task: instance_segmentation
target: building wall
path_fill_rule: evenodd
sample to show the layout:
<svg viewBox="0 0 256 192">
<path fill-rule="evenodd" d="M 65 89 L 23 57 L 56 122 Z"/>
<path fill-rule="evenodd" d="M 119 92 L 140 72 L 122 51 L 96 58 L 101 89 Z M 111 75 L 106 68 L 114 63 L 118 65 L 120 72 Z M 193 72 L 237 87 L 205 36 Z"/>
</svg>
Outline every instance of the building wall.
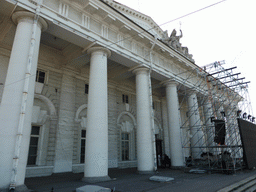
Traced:
<svg viewBox="0 0 256 192">
<path fill-rule="evenodd" d="M 62 68 L 66 58 L 64 52 L 53 48 L 41 43 L 40 47 L 38 65 L 38 70 L 44 71 L 46 74 L 46 79 L 41 94 L 37 94 L 48 100 L 46 101 L 40 97 L 35 97 L 33 105 L 39 107 L 41 111 L 47 111 L 47 117 L 46 121 L 38 123 L 32 123 L 32 125 L 40 125 L 42 130 L 39 148 L 42 152 L 42 153 L 36 167 L 27 166 L 27 172 L 26 177 L 41 176 L 51 174 L 53 169 L 56 151 L 56 145 L 60 100 L 61 88 L 63 72 Z M 121 168 L 137 166 L 136 156 L 136 85 L 134 79 L 129 79 L 118 82 L 110 79 L 108 83 L 108 107 L 109 155 L 109 168 L 117 167 Z M 161 107 L 166 106 L 164 97 L 162 100 L 161 92 L 153 91 L 153 99 L 155 108 L 154 112 L 156 127 L 159 128 L 159 138 L 163 140 L 163 153 L 168 153 L 169 149 L 167 117 L 166 110 Z M 89 74 L 89 64 L 88 64 L 81 68 L 75 69 L 75 109 L 74 113 L 76 113 L 80 107 L 87 104 L 88 100 L 88 96 L 85 92 L 85 84 L 88 84 Z M 120 144 L 121 140 L 121 128 L 119 124 L 128 119 L 134 126 L 134 135 L 132 139 L 133 144 L 131 146 L 131 161 L 121 161 L 121 154 Z M 75 119 L 74 127 L 73 144 L 73 155 L 72 159 L 74 172 L 79 172 L 83 171 L 83 164 L 80 164 L 81 131 L 82 127 L 79 119 L 82 116 L 86 116 L 86 108 L 81 113 L 78 119 Z M 4 84 L 6 76 L 10 54 L 11 46 L 13 38 L 4 39 L 9 46 L 4 46 L 0 43 L 0 83 Z M 122 98 L 123 94 L 128 95 L 129 99 L 128 104 L 123 103 Z M 52 116 L 49 106 L 50 103 L 57 113 Z M 0 100 L 1 100 L 3 89 L 3 85 L 0 85 Z M 117 121 L 119 117 L 120 122 Z"/>
</svg>

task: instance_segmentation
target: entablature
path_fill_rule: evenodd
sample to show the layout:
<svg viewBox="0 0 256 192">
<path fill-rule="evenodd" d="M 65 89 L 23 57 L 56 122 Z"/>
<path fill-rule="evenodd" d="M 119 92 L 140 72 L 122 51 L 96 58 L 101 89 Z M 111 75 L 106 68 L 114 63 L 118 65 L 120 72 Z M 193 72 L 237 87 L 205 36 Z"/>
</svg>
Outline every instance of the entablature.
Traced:
<svg viewBox="0 0 256 192">
<path fill-rule="evenodd" d="M 85 0 L 44 0 L 41 6 L 40 15 L 47 20 L 50 24 L 49 30 L 46 32 L 53 33 L 57 36 L 64 38 L 59 30 L 60 29 L 68 31 L 70 35 L 75 35 L 80 38 L 75 38 L 68 37 L 71 42 L 81 47 L 86 48 L 89 44 L 94 43 L 105 47 L 127 59 L 132 61 L 133 65 L 144 65 L 147 67 L 152 67 L 152 71 L 162 75 L 166 78 L 174 78 L 178 81 L 184 83 L 183 79 L 186 79 L 186 75 L 182 72 L 187 71 L 192 71 L 198 68 L 193 62 L 177 51 L 166 45 L 161 41 L 146 31 L 126 17 L 122 15 L 112 8 L 101 1 Z M 35 12 L 37 4 L 37 0 L 19 0 L 17 6 L 29 11 Z M 188 80 L 185 84 L 189 84 L 194 85 L 193 81 Z M 87 41 L 87 45 L 78 39 L 83 39 L 84 42 Z M 151 48 L 154 43 L 154 49 Z M 132 65 L 127 67 L 133 67 Z"/>
</svg>

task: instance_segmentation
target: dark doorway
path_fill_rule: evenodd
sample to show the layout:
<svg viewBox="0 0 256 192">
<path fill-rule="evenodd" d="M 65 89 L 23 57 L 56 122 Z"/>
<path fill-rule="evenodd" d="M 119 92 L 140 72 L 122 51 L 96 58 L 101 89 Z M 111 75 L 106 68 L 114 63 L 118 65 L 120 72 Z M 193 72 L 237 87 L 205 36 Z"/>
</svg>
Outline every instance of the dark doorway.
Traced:
<svg viewBox="0 0 256 192">
<path fill-rule="evenodd" d="M 162 165 L 161 166 L 162 161 L 161 163 L 162 157 L 162 140 L 158 139 L 156 139 L 156 149 L 157 163 L 157 167 L 161 167 Z"/>
</svg>

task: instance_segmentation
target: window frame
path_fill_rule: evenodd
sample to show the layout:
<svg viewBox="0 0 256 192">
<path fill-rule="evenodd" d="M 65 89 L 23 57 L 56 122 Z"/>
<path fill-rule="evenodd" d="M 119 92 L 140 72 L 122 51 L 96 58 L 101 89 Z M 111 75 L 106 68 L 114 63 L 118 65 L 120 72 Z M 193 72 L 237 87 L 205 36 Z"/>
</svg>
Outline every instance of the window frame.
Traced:
<svg viewBox="0 0 256 192">
<path fill-rule="evenodd" d="M 39 150 L 41 150 L 40 143 L 41 145 L 41 138 L 42 126 L 38 125 L 31 125 L 31 132 L 30 136 L 29 149 L 28 153 L 27 166 L 37 166 L 39 163 L 40 153 L 39 155 Z M 35 163 L 33 164 L 28 164 L 29 158 L 32 155 L 29 155 L 31 144 L 31 140 L 32 136 L 34 138 L 38 138 L 37 142 L 36 151 L 36 156 Z M 39 127 L 39 131 L 38 135 L 32 134 L 33 127 Z"/>
<path fill-rule="evenodd" d="M 121 132 L 121 152 L 120 157 L 121 155 L 121 161 L 127 161 L 131 160 L 131 134 L 126 132 Z M 122 147 L 126 146 L 122 144 L 127 144 L 128 142 L 128 150 L 124 150 L 124 148 Z M 123 139 L 123 134 L 127 135 L 128 137 L 128 139 Z M 126 154 L 128 158 L 123 158 Z M 128 154 L 122 152 L 127 151 Z"/>
<path fill-rule="evenodd" d="M 48 84 L 49 71 L 39 68 L 37 68 L 35 76 L 37 76 L 35 78 L 35 82 L 44 84 Z M 43 83 L 38 81 L 39 76 L 39 72 L 43 72 L 45 74 L 44 77 L 44 82 Z"/>
<path fill-rule="evenodd" d="M 89 93 L 89 84 L 85 83 L 85 89 L 84 93 L 87 94 Z"/>
<path fill-rule="evenodd" d="M 129 104 L 129 96 L 126 94 L 122 94 L 122 103 L 125 104 Z"/>
<path fill-rule="evenodd" d="M 80 134 L 81 134 L 80 137 L 80 148 L 79 152 L 80 150 L 79 157 L 79 162 L 80 164 L 84 164 L 85 162 L 85 155 L 86 141 L 86 129 L 81 129 Z M 84 147 L 83 162 L 81 162 L 82 158 L 82 142 L 84 139 L 84 145 L 85 143 Z M 85 137 L 83 137 L 83 131 L 85 131 Z"/>
</svg>

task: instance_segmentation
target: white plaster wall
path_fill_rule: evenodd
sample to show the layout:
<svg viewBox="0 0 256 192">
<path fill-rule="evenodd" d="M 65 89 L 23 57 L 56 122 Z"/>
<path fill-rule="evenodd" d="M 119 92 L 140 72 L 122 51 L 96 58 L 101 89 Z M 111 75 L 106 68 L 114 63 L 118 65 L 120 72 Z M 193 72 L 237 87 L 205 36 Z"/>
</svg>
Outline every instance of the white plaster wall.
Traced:
<svg viewBox="0 0 256 192">
<path fill-rule="evenodd" d="M 109 86 L 108 91 L 108 136 L 108 142 L 109 148 L 108 152 L 109 152 L 108 156 L 109 160 L 109 168 L 116 167 L 118 167 L 118 158 L 117 147 L 118 143 L 117 136 L 118 138 L 117 129 L 117 117 L 118 113 L 117 108 L 117 96 L 118 98 L 117 92 L 115 88 L 110 88 Z"/>
<path fill-rule="evenodd" d="M 59 70 L 59 67 L 63 57 L 60 53 L 60 52 L 42 44 L 41 43 L 39 54 L 38 68 L 43 70 L 47 72 L 47 82 L 45 83 L 41 94 L 49 99 L 53 104 L 56 110 L 56 117 L 52 117 L 49 119 L 49 123 L 48 128 L 49 126 L 48 135 L 48 143 L 46 155 L 45 165 L 49 166 L 53 166 L 54 163 L 55 153 L 56 131 L 57 127 L 57 119 L 59 108 L 59 101 L 61 89 L 62 74 Z M 34 170 L 30 170 L 30 172 L 32 171 Z"/>
</svg>

